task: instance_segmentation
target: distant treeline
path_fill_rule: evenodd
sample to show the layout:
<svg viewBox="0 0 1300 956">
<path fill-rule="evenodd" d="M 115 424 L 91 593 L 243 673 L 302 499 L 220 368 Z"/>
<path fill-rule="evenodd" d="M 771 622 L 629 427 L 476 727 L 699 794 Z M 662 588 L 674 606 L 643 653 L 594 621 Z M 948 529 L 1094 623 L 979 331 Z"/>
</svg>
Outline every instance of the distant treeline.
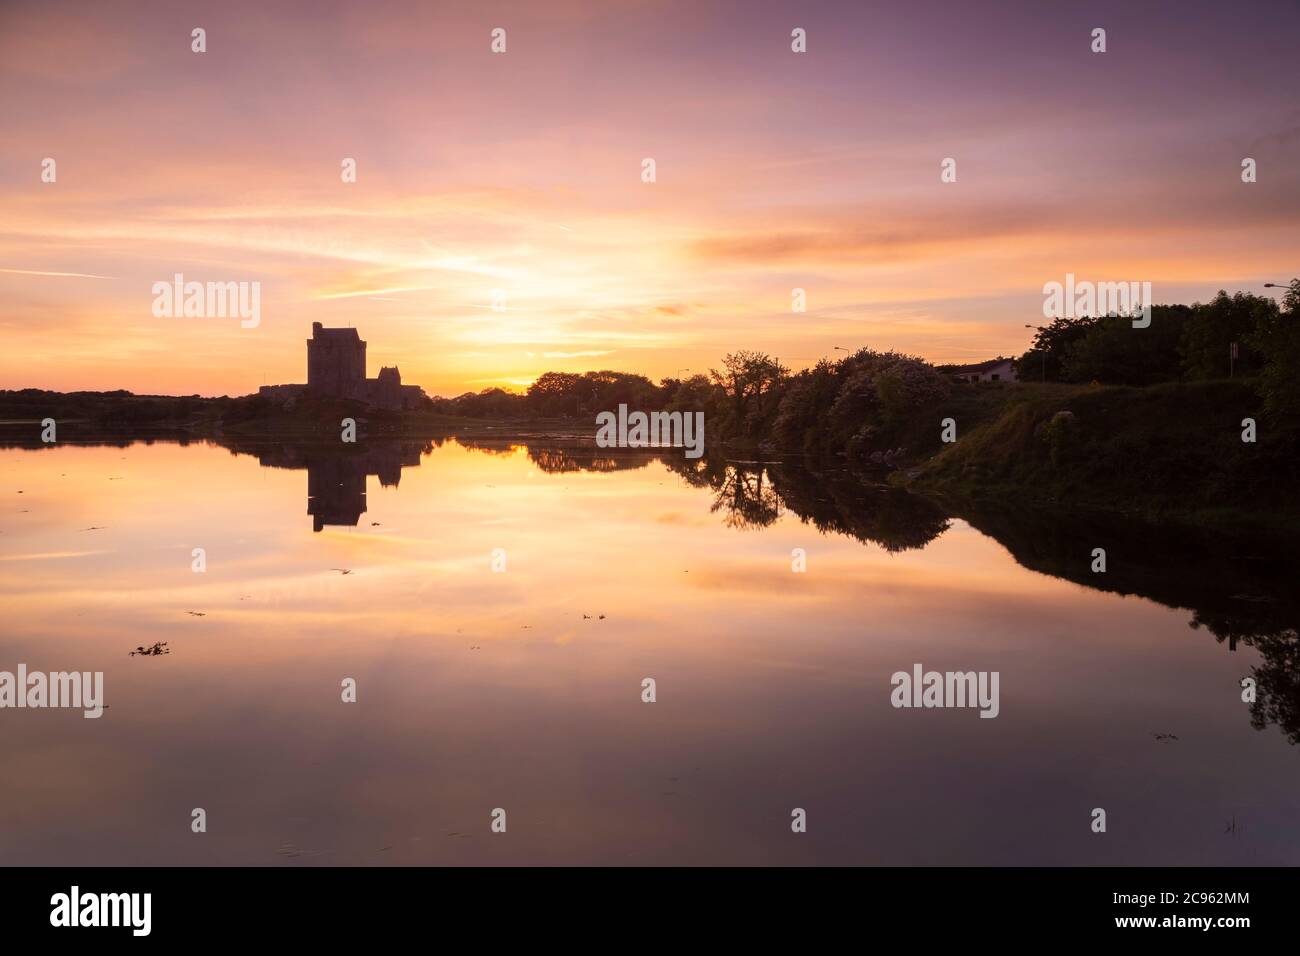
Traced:
<svg viewBox="0 0 1300 956">
<path fill-rule="evenodd" d="M 813 454 L 836 453 L 852 459 L 890 460 L 916 449 L 917 414 L 940 407 L 968 408 L 974 399 L 953 395 L 954 389 L 973 390 L 957 383 L 952 375 L 914 356 L 865 349 L 794 373 L 768 354 L 742 350 L 725 355 L 719 368 L 687 378 L 665 378 L 656 383 L 642 375 L 622 372 L 545 373 L 522 396 L 495 388 L 433 403 L 443 413 L 474 418 L 591 417 L 624 403 L 635 410 L 704 411 L 710 440 L 741 442 L 778 451 Z M 1022 380 L 1140 386 L 1228 378 L 1230 347 L 1237 342 L 1236 376 L 1251 378 L 1266 412 L 1291 427 L 1300 411 L 1300 283 L 1291 285 L 1281 308 L 1270 298 L 1241 293 L 1230 297 L 1222 291 L 1208 304 L 1153 306 L 1150 327 L 1133 328 L 1131 316 L 1059 319 L 1037 331 L 1032 348 L 1015 361 Z M 926 431 L 933 432 L 933 415 L 926 415 Z"/>
<path fill-rule="evenodd" d="M 953 387 L 948 377 L 921 359 L 896 353 L 863 349 L 853 355 L 792 374 L 778 359 L 760 352 L 741 350 L 724 356 L 719 369 L 687 378 L 664 378 L 657 384 L 643 375 L 611 371 L 576 373 L 548 372 L 538 378 L 523 396 L 496 389 L 433 401 L 435 409 L 446 414 L 480 418 L 574 417 L 594 419 L 596 414 L 626 404 L 630 409 L 704 412 L 708 439 L 740 441 L 811 453 L 845 448 L 852 454 L 887 445 L 896 426 L 903 425 L 910 409 L 937 401 Z"/>
<path fill-rule="evenodd" d="M 1300 304 L 1300 279 L 1292 283 L 1280 308 L 1273 299 L 1240 292 L 1230 297 L 1224 290 L 1205 304 L 1153 306 L 1149 328 L 1133 329 L 1131 317 L 1115 315 L 1069 319 L 1059 318 L 1037 332 L 1032 347 L 1015 361 L 1021 379 L 1142 386 L 1165 382 L 1209 380 L 1237 376 L 1260 376 L 1263 395 L 1272 410 L 1291 413 L 1300 410 L 1294 377 L 1300 360 L 1300 325 L 1296 322 Z M 1231 360 L 1232 345 L 1237 344 L 1237 359 Z"/>
<path fill-rule="evenodd" d="M 0 419 L 38 421 L 48 417 L 60 423 L 82 421 L 105 429 L 128 430 L 139 427 L 200 428 L 219 423 L 229 425 L 258 419 L 266 414 L 270 404 L 258 395 L 239 397 L 165 396 L 137 395 L 125 390 L 62 392 L 30 388 L 0 392 Z"/>
</svg>

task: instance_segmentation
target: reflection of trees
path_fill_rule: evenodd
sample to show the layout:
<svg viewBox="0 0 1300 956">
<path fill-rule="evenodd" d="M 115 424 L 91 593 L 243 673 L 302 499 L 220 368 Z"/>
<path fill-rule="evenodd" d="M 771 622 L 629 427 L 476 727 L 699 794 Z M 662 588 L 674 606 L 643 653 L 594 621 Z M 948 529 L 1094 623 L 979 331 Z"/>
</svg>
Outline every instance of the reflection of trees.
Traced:
<svg viewBox="0 0 1300 956">
<path fill-rule="evenodd" d="M 1135 595 L 1192 612 L 1191 627 L 1205 628 L 1232 651 L 1241 643 L 1255 648 L 1262 660 L 1252 669 L 1257 697 L 1250 710 L 1252 727 L 1276 724 L 1292 743 L 1300 743 L 1300 590 L 1296 589 L 1295 542 L 1143 523 L 1128 518 L 969 507 L 958 509 L 961 517 L 1005 546 L 1021 566 L 1099 590 Z M 663 463 L 691 486 L 711 488 L 715 492 L 714 512 L 722 511 L 728 527 L 748 528 L 768 526 L 786 509 L 824 533 L 839 533 L 895 551 L 923 547 L 949 527 L 952 509 L 899 489 L 869 483 L 847 468 L 817 472 L 794 463 L 739 463 L 716 459 L 687 460 L 667 455 Z M 1091 549 L 1105 546 L 1109 558 L 1107 574 L 1091 573 Z"/>
<path fill-rule="evenodd" d="M 787 510 L 824 533 L 842 534 L 881 546 L 891 552 L 922 547 L 949 527 L 945 512 L 927 499 L 900 490 L 866 483 L 860 476 L 846 470 L 820 473 L 792 463 L 729 462 L 719 458 L 704 458 L 694 461 L 668 455 L 663 462 L 691 486 L 711 488 L 715 493 L 714 513 L 722 510 L 727 527 L 755 528 L 768 526 Z"/>
<path fill-rule="evenodd" d="M 732 465 L 724 470 L 720 484 L 715 486 L 716 497 L 711 513 L 723 512 L 723 522 L 728 527 L 743 529 L 752 529 L 765 527 L 773 523 L 780 515 L 781 502 L 771 481 L 765 482 L 765 471 L 762 467 L 750 468 Z"/>
<path fill-rule="evenodd" d="M 632 454 L 610 454 L 606 449 L 593 449 L 589 447 L 545 447 L 529 445 L 528 456 L 544 473 L 553 474 L 583 471 L 610 472 L 643 468 L 656 459 L 658 455 Z"/>
<path fill-rule="evenodd" d="M 814 472 L 798 465 L 779 465 L 773 471 L 774 481 L 786 506 L 804 521 L 811 523 L 820 531 L 843 534 L 864 542 L 871 542 L 891 552 L 922 548 L 949 528 L 947 513 L 930 500 L 902 490 L 870 483 L 851 471 Z"/>
<path fill-rule="evenodd" d="M 516 450 L 523 446 L 522 442 L 511 439 L 480 439 L 457 436 L 455 441 L 464 448 L 492 455 L 508 456 L 514 454 Z"/>
<path fill-rule="evenodd" d="M 668 455 L 661 455 L 660 460 L 672 472 L 676 474 L 687 484 L 693 487 L 702 488 L 706 487 L 715 488 L 721 485 L 727 466 L 726 460 L 719 457 L 702 457 L 698 459 L 687 459 L 679 453 Z"/>
<path fill-rule="evenodd" d="M 1187 528 L 1098 515 L 1080 516 L 977 507 L 962 510 L 961 517 L 1005 546 L 1022 566 L 1099 590 L 1138 595 L 1167 606 L 1191 610 L 1190 628 L 1207 631 L 1232 652 L 1240 645 L 1253 646 L 1262 659 L 1250 672 L 1256 681 L 1256 701 L 1250 705 L 1251 724 L 1258 729 L 1276 723 L 1291 743 L 1300 743 L 1300 593 L 1296 586 L 1295 541 L 1263 534 Z M 1108 559 L 1106 574 L 1093 574 L 1089 568 L 1094 547 L 1105 547 Z"/>
<path fill-rule="evenodd" d="M 1239 643 L 1251 646 L 1260 654 L 1261 662 L 1250 669 L 1256 683 L 1256 700 L 1250 705 L 1251 725 L 1261 730 L 1271 723 L 1276 724 L 1293 744 L 1300 744 L 1300 633 L 1296 630 L 1300 622 L 1293 602 L 1277 600 L 1266 595 L 1235 595 L 1238 606 L 1236 614 L 1195 610 L 1189 626 L 1197 630 L 1205 628 L 1221 643 L 1234 650 Z"/>
<path fill-rule="evenodd" d="M 0 450 L 19 449 L 31 451 L 42 450 L 50 450 L 67 446 L 73 431 L 67 426 L 61 425 L 59 433 L 63 441 L 47 443 L 20 433 L 16 433 L 16 429 L 9 429 L 9 434 L 0 433 Z M 154 439 L 144 440 L 124 438 L 120 439 L 83 439 L 79 438 L 74 441 L 79 447 L 108 447 L 124 449 L 138 443 L 148 445 L 154 444 Z M 191 439 L 177 442 L 181 444 L 192 444 Z M 34 427 L 30 430 L 39 433 L 39 427 Z"/>
<path fill-rule="evenodd" d="M 1300 744 L 1300 636 L 1295 628 L 1269 634 L 1252 636 L 1248 641 L 1261 653 L 1262 663 L 1252 668 L 1252 675 L 1256 681 L 1257 700 L 1251 706 L 1251 726 L 1261 730 L 1270 723 L 1276 724 L 1286 735 L 1291 744 Z"/>
</svg>

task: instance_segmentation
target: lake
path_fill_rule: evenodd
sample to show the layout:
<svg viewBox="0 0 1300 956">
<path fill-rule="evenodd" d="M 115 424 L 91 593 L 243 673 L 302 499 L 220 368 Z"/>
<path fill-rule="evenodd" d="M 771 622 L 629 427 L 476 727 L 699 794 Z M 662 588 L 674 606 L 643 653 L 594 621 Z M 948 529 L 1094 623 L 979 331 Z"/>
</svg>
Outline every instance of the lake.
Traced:
<svg viewBox="0 0 1300 956">
<path fill-rule="evenodd" d="M 399 441 L 348 450 L 280 442 L 71 444 L 0 448 L 0 670 L 103 672 L 105 711 L 95 720 L 74 709 L 0 709 L 0 862 L 11 864 L 1300 864 L 1300 646 L 1295 549 L 1250 537 L 1178 532 L 1128 521 L 949 506 L 799 463 L 688 461 L 678 452 L 612 454 L 575 441 Z M 969 707 L 895 708 L 891 675 L 923 669 L 999 674 L 997 718 Z M 194 809 L 204 810 L 207 832 L 191 831 Z M 1243 678 L 1254 680 L 1256 703 L 1243 702 Z M 1106 571 L 1093 572 L 1094 548 L 1105 549 Z M 791 831 L 796 808 L 806 815 L 806 832 Z"/>
</svg>

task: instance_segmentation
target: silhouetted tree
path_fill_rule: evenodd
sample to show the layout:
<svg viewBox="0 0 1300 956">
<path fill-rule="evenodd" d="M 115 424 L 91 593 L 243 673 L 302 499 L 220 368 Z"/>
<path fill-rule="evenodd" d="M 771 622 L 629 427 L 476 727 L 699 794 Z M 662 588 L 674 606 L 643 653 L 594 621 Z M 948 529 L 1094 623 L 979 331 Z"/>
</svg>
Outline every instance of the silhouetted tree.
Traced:
<svg viewBox="0 0 1300 956">
<path fill-rule="evenodd" d="M 1283 311 L 1273 313 L 1263 318 L 1250 338 L 1250 345 L 1260 353 L 1263 365 L 1259 380 L 1259 387 L 1266 411 L 1274 420 L 1290 431 L 1295 431 L 1300 420 L 1300 278 L 1292 281 L 1283 301 Z"/>
<path fill-rule="evenodd" d="M 1231 297 L 1221 290 L 1209 303 L 1194 305 L 1179 345 L 1183 373 L 1189 380 L 1227 378 L 1231 369 L 1237 375 L 1249 375 L 1259 371 L 1260 357 L 1251 344 L 1255 331 L 1278 311 L 1273 299 L 1239 292 Z M 1230 362 L 1230 349 L 1233 343 L 1238 343 L 1239 356 L 1233 369 Z"/>
</svg>

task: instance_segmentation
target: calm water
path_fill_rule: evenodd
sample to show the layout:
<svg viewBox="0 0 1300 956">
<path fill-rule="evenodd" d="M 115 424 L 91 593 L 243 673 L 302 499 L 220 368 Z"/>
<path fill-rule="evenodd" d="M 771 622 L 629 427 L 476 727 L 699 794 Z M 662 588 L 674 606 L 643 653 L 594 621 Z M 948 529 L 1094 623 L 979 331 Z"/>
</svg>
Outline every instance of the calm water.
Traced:
<svg viewBox="0 0 1300 956">
<path fill-rule="evenodd" d="M 98 721 L 69 710 L 0 710 L 0 864 L 138 864 L 841 863 L 845 864 L 1300 863 L 1300 751 L 1287 740 L 1299 725 L 1294 559 L 1242 541 L 1187 539 L 1139 527 L 992 514 L 953 515 L 927 501 L 800 469 L 638 457 L 607 459 L 580 448 L 446 443 L 372 446 L 357 455 L 285 445 L 143 444 L 0 450 L 0 670 L 103 670 L 108 708 Z M 1000 671 L 1000 717 L 980 720 L 975 710 L 891 708 L 890 675 L 918 663 L 929 669 Z M 1255 673 L 1262 701 L 1243 704 L 1238 680 Z M 1092 547 L 1107 547 L 1108 574 L 1089 572 Z M 1090 832 L 1091 808 L 1107 809 L 1107 833 Z M 808 833 L 790 832 L 793 807 L 807 809 Z M 193 807 L 207 810 L 208 833 L 190 832 Z M 490 833 L 490 813 L 507 810 L 508 833 Z M 356 678 L 358 703 L 340 701 L 343 678 Z M 171 653 L 131 657 L 128 651 L 157 641 Z M 642 678 L 656 678 L 657 702 L 641 702 Z M 191 572 L 193 548 L 206 548 L 207 573 Z M 791 573 L 793 548 L 806 549 L 807 573 Z M 491 552 L 504 548 L 507 571 L 493 573 Z"/>
</svg>

